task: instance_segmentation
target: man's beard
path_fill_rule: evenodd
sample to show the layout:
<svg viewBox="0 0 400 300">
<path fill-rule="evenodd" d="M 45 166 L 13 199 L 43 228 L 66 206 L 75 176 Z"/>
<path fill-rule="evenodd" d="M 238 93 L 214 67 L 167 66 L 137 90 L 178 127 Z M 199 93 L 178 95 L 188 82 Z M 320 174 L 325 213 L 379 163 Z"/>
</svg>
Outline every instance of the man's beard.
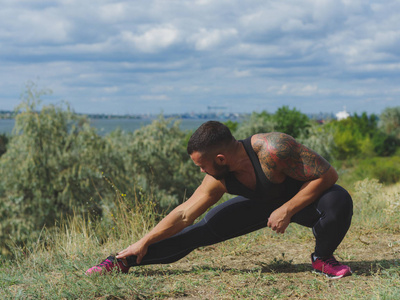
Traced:
<svg viewBox="0 0 400 300">
<path fill-rule="evenodd" d="M 213 165 L 213 166 L 215 173 L 215 174 L 208 174 L 213 177 L 217 180 L 221 180 L 225 178 L 228 175 L 229 171 L 229 167 L 226 165 L 218 165 L 214 160 Z"/>
</svg>

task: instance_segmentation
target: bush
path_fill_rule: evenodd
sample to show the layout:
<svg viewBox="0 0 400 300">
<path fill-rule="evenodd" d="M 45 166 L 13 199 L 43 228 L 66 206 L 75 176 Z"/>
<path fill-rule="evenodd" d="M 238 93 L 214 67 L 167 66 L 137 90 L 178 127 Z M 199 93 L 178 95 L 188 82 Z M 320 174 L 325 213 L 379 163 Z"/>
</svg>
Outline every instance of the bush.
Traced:
<svg viewBox="0 0 400 300">
<path fill-rule="evenodd" d="M 118 145 L 118 151 L 124 160 L 125 177 L 127 180 L 122 186 L 120 178 L 116 180 L 117 185 L 129 192 L 129 186 L 137 185 L 141 187 L 148 193 L 153 194 L 158 200 L 160 210 L 170 210 L 183 201 L 192 194 L 200 183 L 203 176 L 198 169 L 193 163 L 187 153 L 186 148 L 187 134 L 179 129 L 179 122 L 173 122 L 173 120 L 166 120 L 161 115 L 158 119 L 136 131 L 132 133 L 125 133 L 121 131 L 114 132 L 107 138 L 112 145 Z"/>
<path fill-rule="evenodd" d="M 40 97 L 43 93 L 36 91 L 32 85 L 25 94 L 25 99 L 17 109 L 21 112 L 16 117 L 13 136 L 8 145 L 7 151 L 0 159 L 1 188 L 2 196 L 0 209 L 1 221 L 0 240 L 2 245 L 11 239 L 15 244 L 24 243 L 28 238 L 38 234 L 44 225 L 50 227 L 63 216 L 71 215 L 75 209 L 80 213 L 94 212 L 101 215 L 102 201 L 101 193 L 110 191 L 109 187 L 102 178 L 102 173 L 113 177 L 114 173 L 122 163 L 117 157 L 108 151 L 110 149 L 107 144 L 84 119 L 76 116 L 70 109 L 52 105 L 42 107 L 39 112 Z"/>
<path fill-rule="evenodd" d="M 387 108 L 382 112 L 379 118 L 380 119 L 378 124 L 380 129 L 385 133 L 388 135 L 391 135 L 398 139 L 400 139 L 400 106 L 396 106 L 398 107 Z"/>
<path fill-rule="evenodd" d="M 333 121 L 326 124 L 326 126 L 333 132 L 335 147 L 334 145 L 333 154 L 336 159 L 343 160 L 355 157 L 361 158 L 372 157 L 376 155 L 385 156 L 389 156 L 394 154 L 398 145 L 398 142 L 396 138 L 381 131 L 378 127 L 378 118 L 373 114 L 369 116 L 365 113 L 359 116 L 356 114 L 349 118 L 339 121 Z"/>
<path fill-rule="evenodd" d="M 0 158 L 7 150 L 7 145 L 9 141 L 9 138 L 7 134 L 0 134 Z"/>
<path fill-rule="evenodd" d="M 307 132 L 303 132 L 298 139 L 299 143 L 300 142 L 309 148 L 315 151 L 327 160 L 331 162 L 335 159 L 333 152 L 335 148 L 334 136 L 331 129 L 320 124 L 311 122 L 309 128 L 308 126 Z"/>
<path fill-rule="evenodd" d="M 276 130 L 277 124 L 273 119 L 272 115 L 265 111 L 259 113 L 254 112 L 239 125 L 236 131 L 232 132 L 236 139 L 244 139 L 250 136 L 255 134 L 260 133 L 272 132 Z"/>
<path fill-rule="evenodd" d="M 368 159 L 362 160 L 358 163 L 354 171 L 353 176 L 360 179 L 367 178 L 374 178 L 378 179 L 380 183 L 387 184 L 394 184 L 400 181 L 400 156 L 395 156 L 391 157 L 376 157 Z"/>
<path fill-rule="evenodd" d="M 299 137 L 300 135 L 305 133 L 307 129 L 310 125 L 309 122 L 309 118 L 304 114 L 299 111 L 295 108 L 291 109 L 287 106 L 283 106 L 279 108 L 273 116 L 273 119 L 276 123 L 275 129 L 276 131 L 285 133 L 295 138 Z"/>
</svg>

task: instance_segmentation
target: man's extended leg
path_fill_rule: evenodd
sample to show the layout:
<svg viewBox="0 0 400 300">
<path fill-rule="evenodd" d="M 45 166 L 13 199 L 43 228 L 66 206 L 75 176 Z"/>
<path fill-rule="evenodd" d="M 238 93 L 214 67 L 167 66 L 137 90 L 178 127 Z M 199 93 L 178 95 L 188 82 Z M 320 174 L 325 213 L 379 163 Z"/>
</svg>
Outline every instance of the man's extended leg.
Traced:
<svg viewBox="0 0 400 300">
<path fill-rule="evenodd" d="M 171 237 L 150 245 L 146 254 L 139 265 L 172 263 L 182 258 L 198 247 L 214 244 L 232 238 L 266 227 L 268 218 L 272 211 L 283 203 L 265 201 L 257 199 L 248 199 L 240 196 L 229 200 L 215 207 L 209 211 L 201 221 L 184 229 L 179 233 Z M 136 266 L 136 256 L 130 256 L 126 258 L 127 264 L 110 256 L 100 264 L 93 267 L 87 270 L 86 274 L 101 273 L 111 272 L 114 268 L 118 268 L 121 272 L 127 272 L 131 266 Z"/>
<path fill-rule="evenodd" d="M 149 246 L 148 251 L 140 265 L 155 264 L 162 264 L 174 262 L 182 258 L 198 247 L 214 244 L 232 238 L 266 227 L 268 218 L 274 207 L 269 207 L 268 202 L 260 200 L 252 200 L 242 197 L 236 197 L 225 202 L 215 207 L 208 212 L 202 220 L 195 224 L 186 228 L 179 233 L 171 237 L 153 244 Z M 136 266 L 136 256 L 127 257 L 128 266 Z"/>
</svg>

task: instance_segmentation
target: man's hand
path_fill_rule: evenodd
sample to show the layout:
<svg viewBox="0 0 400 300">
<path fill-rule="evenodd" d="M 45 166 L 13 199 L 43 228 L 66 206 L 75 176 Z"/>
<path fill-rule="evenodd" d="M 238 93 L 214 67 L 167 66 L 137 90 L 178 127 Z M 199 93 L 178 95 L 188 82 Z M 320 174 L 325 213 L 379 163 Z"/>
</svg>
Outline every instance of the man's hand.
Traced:
<svg viewBox="0 0 400 300">
<path fill-rule="evenodd" d="M 290 222 L 291 217 L 289 216 L 284 208 L 281 207 L 272 212 L 268 220 L 267 226 L 278 233 L 284 233 Z"/>
<path fill-rule="evenodd" d="M 138 257 L 137 258 L 136 263 L 139 264 L 141 264 L 140 263 L 147 252 L 148 246 L 143 243 L 140 241 L 137 242 L 131 245 L 125 249 L 119 252 L 116 258 L 122 259 L 123 258 L 127 258 L 125 257 L 130 256 L 134 255 Z"/>
</svg>

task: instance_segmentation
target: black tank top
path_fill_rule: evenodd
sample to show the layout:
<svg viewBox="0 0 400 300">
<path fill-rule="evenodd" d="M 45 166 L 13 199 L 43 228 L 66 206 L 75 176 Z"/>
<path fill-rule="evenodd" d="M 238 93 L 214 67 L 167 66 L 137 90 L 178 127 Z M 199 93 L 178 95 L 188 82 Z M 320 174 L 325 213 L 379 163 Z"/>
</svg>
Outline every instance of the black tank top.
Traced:
<svg viewBox="0 0 400 300">
<path fill-rule="evenodd" d="M 284 199 L 289 200 L 298 192 L 304 183 L 303 181 L 299 181 L 287 176 L 284 182 L 277 184 L 271 182 L 265 175 L 261 167 L 260 161 L 251 144 L 251 137 L 240 141 L 243 145 L 250 159 L 255 171 L 256 179 L 256 189 L 252 190 L 244 185 L 235 177 L 233 173 L 230 173 L 224 178 L 227 191 L 231 194 L 243 196 L 250 199 L 260 199 L 267 200 Z"/>
</svg>

